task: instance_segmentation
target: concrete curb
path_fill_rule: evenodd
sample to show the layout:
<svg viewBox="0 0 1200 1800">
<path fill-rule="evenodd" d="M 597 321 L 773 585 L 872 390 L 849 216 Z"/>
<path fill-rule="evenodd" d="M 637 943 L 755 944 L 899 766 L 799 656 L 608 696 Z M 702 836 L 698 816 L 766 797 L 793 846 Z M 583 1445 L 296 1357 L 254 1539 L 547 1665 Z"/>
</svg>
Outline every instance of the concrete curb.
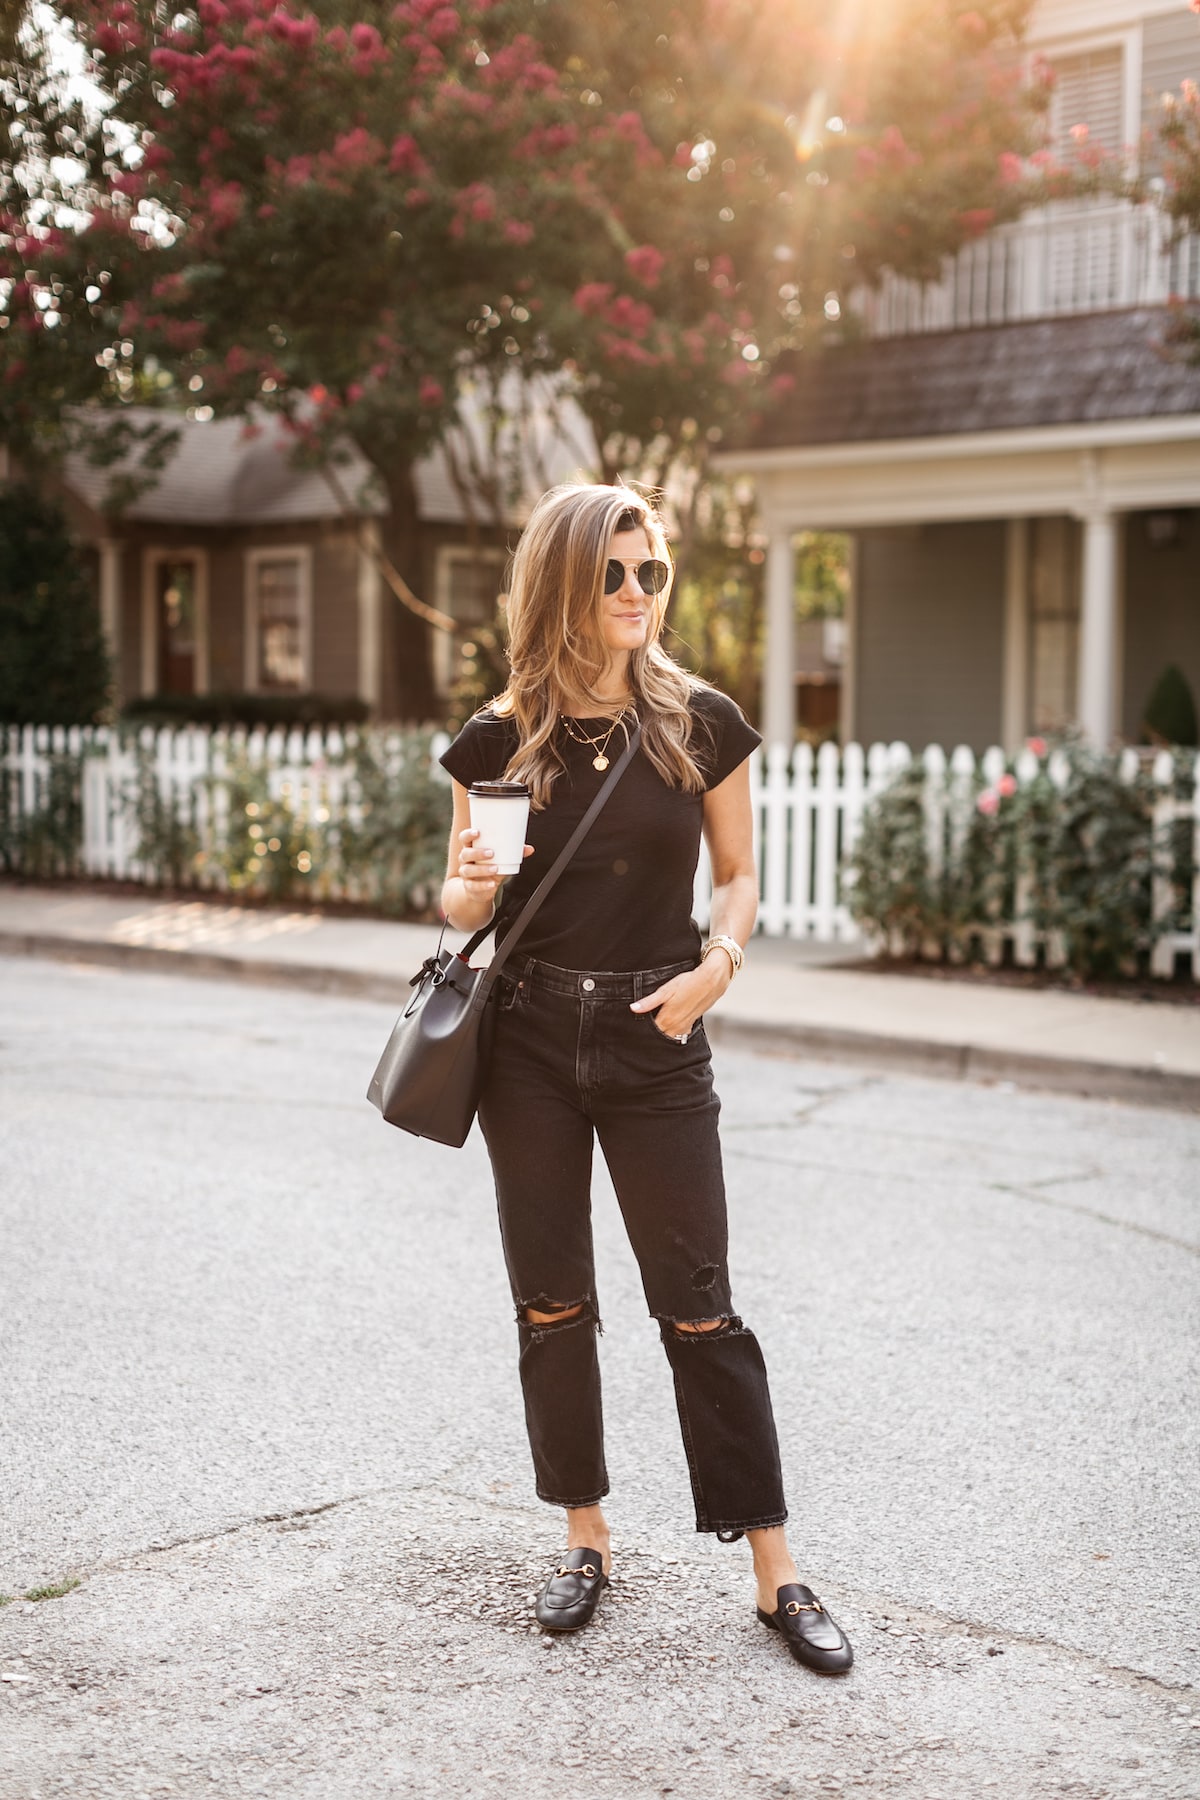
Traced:
<svg viewBox="0 0 1200 1800">
<path fill-rule="evenodd" d="M 973 1043 L 891 1035 L 850 1028 L 816 1024 L 783 1025 L 723 1015 L 707 1021 L 711 1040 L 775 1055 L 831 1059 L 944 1079 L 984 1082 L 1008 1081 L 1018 1086 L 1200 1113 L 1200 1076 L 1143 1065 L 1130 1065 L 993 1048 Z M 270 987 L 288 987 L 316 993 L 399 1003 L 409 996 L 411 979 L 324 965 L 116 943 L 108 940 L 0 930 L 0 954 L 146 970 L 205 979 L 232 980 Z"/>
<path fill-rule="evenodd" d="M 1191 1112 L 1200 1111 L 1200 1076 L 1164 1070 L 1155 1066 L 1129 1065 L 992 1048 L 972 1043 L 897 1037 L 848 1028 L 817 1025 L 780 1026 L 720 1017 L 708 1023 L 710 1039 L 769 1053 L 855 1062 L 914 1075 L 981 1082 L 1007 1082 L 1032 1090 L 1047 1090 Z"/>
<path fill-rule="evenodd" d="M 48 934 L 0 931 L 0 955 L 22 956 L 142 969 L 203 979 L 232 980 L 273 987 L 287 986 L 318 993 L 397 1002 L 410 995 L 410 977 L 377 975 L 356 970 L 210 952 L 174 950 L 153 946 L 119 944 L 103 939 L 71 938 Z"/>
</svg>

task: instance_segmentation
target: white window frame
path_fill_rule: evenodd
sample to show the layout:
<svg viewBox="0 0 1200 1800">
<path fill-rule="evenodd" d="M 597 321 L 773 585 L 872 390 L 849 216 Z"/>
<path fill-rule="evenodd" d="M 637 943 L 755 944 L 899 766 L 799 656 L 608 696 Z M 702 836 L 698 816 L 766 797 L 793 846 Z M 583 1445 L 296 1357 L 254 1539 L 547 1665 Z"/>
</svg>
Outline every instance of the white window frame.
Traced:
<svg viewBox="0 0 1200 1800">
<path fill-rule="evenodd" d="M 509 554 L 496 546 L 439 545 L 435 559 L 435 603 L 438 610 L 455 618 L 452 603 L 452 571 L 455 564 L 471 564 L 485 563 L 496 566 L 498 593 Z M 444 694 L 449 691 L 455 676 L 454 655 L 457 635 L 438 629 L 433 636 L 432 656 L 434 681 L 437 691 Z"/>
<path fill-rule="evenodd" d="M 196 564 L 194 692 L 198 695 L 208 693 L 210 681 L 209 630 L 209 552 L 198 546 L 183 545 L 178 547 L 147 546 L 142 555 L 141 654 L 141 694 L 151 695 L 157 692 L 159 645 L 157 594 L 158 571 L 164 563 L 191 560 Z"/>
<path fill-rule="evenodd" d="M 1140 21 L 1117 29 L 1098 29 L 1040 40 L 1028 46 L 1028 69 L 1031 75 L 1034 61 L 1052 62 L 1056 60 L 1114 48 L 1122 51 L 1121 144 L 1132 169 L 1136 166 L 1142 111 L 1142 29 Z"/>
<path fill-rule="evenodd" d="M 307 692 L 313 689 L 312 600 L 312 546 L 303 544 L 282 544 L 273 546 L 259 545 L 244 552 L 244 658 L 243 671 L 244 687 L 247 692 Z M 300 638 L 303 679 L 297 689 L 262 688 L 259 661 L 259 623 L 257 613 L 258 587 L 258 569 L 262 563 L 295 560 L 300 567 L 299 596 Z"/>
</svg>

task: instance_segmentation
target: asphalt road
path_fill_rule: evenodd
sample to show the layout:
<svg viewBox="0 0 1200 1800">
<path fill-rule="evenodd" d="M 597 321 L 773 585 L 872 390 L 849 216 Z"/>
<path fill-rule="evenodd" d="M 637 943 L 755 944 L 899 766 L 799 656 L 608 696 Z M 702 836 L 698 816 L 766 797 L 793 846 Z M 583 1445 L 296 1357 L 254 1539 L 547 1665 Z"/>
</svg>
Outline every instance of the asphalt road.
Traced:
<svg viewBox="0 0 1200 1800">
<path fill-rule="evenodd" d="M 528 1602 L 560 1547 L 558 1516 L 533 1500 L 514 1364 L 515 1343 L 481 1142 L 454 1153 L 389 1131 L 361 1097 L 391 1014 L 368 1002 L 15 959 L 0 965 L 0 1592 L 14 1598 L 0 1610 L 0 1800 L 161 1794 L 350 1800 L 437 1794 L 493 1796 L 565 1786 L 581 1797 L 835 1794 L 950 1800 L 984 1795 L 1193 1800 L 1200 1792 L 1200 1580 L 1197 1569 L 1200 1120 L 1155 1110 L 720 1052 L 736 1303 L 761 1336 L 772 1376 L 800 1564 L 854 1639 L 859 1666 L 839 1684 L 803 1672 L 754 1621 L 747 1550 L 695 1536 L 667 1371 L 605 1179 L 596 1187 L 617 1580 L 588 1632 L 557 1642 L 529 1627 Z M 78 1577 L 65 1596 L 32 1602 L 23 1594 Z"/>
</svg>

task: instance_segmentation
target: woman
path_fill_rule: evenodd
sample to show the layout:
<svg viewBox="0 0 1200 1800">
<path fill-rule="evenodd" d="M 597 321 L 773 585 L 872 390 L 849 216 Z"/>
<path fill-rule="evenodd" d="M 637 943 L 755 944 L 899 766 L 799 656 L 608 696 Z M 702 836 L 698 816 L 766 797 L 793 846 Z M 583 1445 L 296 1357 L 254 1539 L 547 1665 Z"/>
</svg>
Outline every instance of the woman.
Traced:
<svg viewBox="0 0 1200 1800">
<path fill-rule="evenodd" d="M 671 1369 L 700 1530 L 751 1543 L 760 1621 L 781 1633 L 796 1659 L 825 1674 L 851 1667 L 850 1644 L 797 1574 L 787 1544 L 779 1455 L 763 1360 L 756 1339 L 731 1309 L 718 1112 L 702 1018 L 736 975 L 758 906 L 747 757 L 759 739 L 730 700 L 684 673 L 660 646 L 671 575 L 664 532 L 652 510 L 628 488 L 577 485 L 552 489 L 534 509 L 513 561 L 507 606 L 511 678 L 498 700 L 471 719 L 441 760 L 454 778 L 454 818 L 442 907 L 454 928 L 473 932 L 492 919 L 501 883 L 491 849 L 469 825 L 469 783 L 502 777 L 528 782 L 533 800 L 525 865 L 505 892 L 496 926 L 498 938 L 559 852 L 639 720 L 642 743 L 602 813 L 531 925 L 500 980 L 496 1039 L 478 1114 L 495 1174 L 502 1238 L 519 1328 L 521 1379 L 539 1497 L 566 1508 L 567 1554 L 537 1600 L 536 1618 L 547 1630 L 576 1630 L 592 1618 L 611 1565 L 596 1333 L 599 1329 L 590 1222 L 590 1172 L 594 1136 L 599 1138 Z M 702 829 L 713 868 L 712 935 L 704 946 L 689 911 Z"/>
</svg>

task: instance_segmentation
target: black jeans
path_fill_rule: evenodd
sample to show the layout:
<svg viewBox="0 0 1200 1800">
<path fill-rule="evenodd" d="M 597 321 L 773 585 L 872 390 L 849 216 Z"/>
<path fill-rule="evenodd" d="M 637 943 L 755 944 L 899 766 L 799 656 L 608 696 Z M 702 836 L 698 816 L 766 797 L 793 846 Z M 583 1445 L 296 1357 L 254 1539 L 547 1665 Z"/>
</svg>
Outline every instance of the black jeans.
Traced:
<svg viewBox="0 0 1200 1800">
<path fill-rule="evenodd" d="M 625 974 L 572 971 L 517 958 L 502 980 L 494 1048 L 478 1113 L 495 1175 L 503 1246 L 519 1325 L 521 1382 L 539 1497 L 566 1506 L 594 1505 L 607 1491 L 596 1333 L 600 1328 L 593 1259 L 590 1183 L 594 1136 L 600 1143 L 671 1368 L 699 1529 L 729 1538 L 786 1520 L 777 1439 L 763 1360 L 757 1340 L 730 1308 L 725 1197 L 709 1047 L 701 1023 L 683 1046 L 659 1031 L 653 1014 L 633 1014 L 629 1004 L 691 964 Z M 524 1315 L 580 1306 L 583 1310 L 564 1320 L 536 1326 Z M 681 1332 L 677 1323 L 718 1320 L 710 1332 Z"/>
</svg>

